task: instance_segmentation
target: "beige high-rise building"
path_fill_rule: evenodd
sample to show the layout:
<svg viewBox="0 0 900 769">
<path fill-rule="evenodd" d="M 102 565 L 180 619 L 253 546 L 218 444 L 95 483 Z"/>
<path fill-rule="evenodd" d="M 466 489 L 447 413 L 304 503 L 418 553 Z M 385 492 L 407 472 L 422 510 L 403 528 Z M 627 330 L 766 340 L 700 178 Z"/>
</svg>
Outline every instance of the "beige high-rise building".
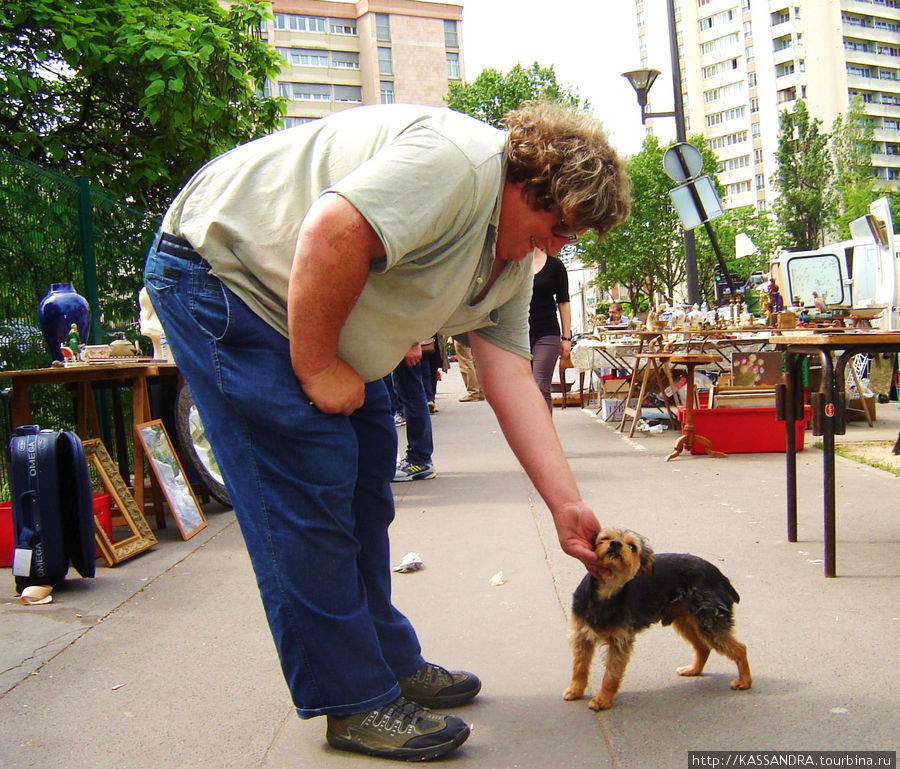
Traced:
<svg viewBox="0 0 900 769">
<path fill-rule="evenodd" d="M 288 98 L 286 127 L 354 106 L 398 102 L 443 106 L 450 82 L 462 79 L 464 74 L 461 33 L 462 6 L 450 3 L 424 2 L 420 0 L 360 0 L 356 2 L 339 2 L 331 0 L 274 0 L 271 8 L 274 18 L 261 33 L 280 53 L 287 62 L 271 88 L 273 93 Z"/>
<path fill-rule="evenodd" d="M 821 120 L 823 131 L 830 131 L 835 118 L 846 111 L 852 96 L 859 94 L 874 128 L 875 152 L 872 157 L 876 175 L 885 187 L 900 187 L 900 0 L 675 0 L 687 133 L 703 133 L 720 159 L 720 179 L 727 189 L 726 208 L 754 205 L 763 210 L 771 207 L 780 114 L 803 98 L 811 115 Z M 671 105 L 667 4 L 674 0 L 635 0 L 642 66 L 664 71 L 650 93 L 649 111 L 666 111 L 652 102 Z"/>
</svg>

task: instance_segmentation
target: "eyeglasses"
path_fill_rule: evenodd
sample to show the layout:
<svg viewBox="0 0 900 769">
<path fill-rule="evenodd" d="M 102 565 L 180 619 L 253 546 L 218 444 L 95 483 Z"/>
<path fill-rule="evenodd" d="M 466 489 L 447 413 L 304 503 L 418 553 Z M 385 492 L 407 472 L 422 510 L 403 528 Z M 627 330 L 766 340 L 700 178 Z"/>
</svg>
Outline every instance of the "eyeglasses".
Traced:
<svg viewBox="0 0 900 769">
<path fill-rule="evenodd" d="M 579 236 L 578 232 L 572 227 L 560 216 L 559 223 L 552 228 L 551 231 L 554 236 L 564 239 L 569 243 L 573 243 L 577 241 Z"/>
</svg>

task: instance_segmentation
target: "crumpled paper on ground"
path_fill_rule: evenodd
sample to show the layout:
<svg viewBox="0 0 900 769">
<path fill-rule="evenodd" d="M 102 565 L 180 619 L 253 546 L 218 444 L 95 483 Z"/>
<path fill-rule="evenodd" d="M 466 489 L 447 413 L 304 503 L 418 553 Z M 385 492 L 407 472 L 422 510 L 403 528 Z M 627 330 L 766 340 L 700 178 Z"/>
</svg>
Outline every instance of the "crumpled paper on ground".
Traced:
<svg viewBox="0 0 900 769">
<path fill-rule="evenodd" d="M 52 587 L 47 585 L 35 585 L 24 588 L 19 597 L 20 602 L 25 605 L 37 605 L 50 603 L 53 599 L 52 594 Z"/>
<path fill-rule="evenodd" d="M 424 568 L 424 564 L 418 553 L 413 552 L 409 552 L 402 558 L 400 563 L 396 566 L 392 568 L 394 572 L 402 573 L 406 573 L 422 569 Z"/>
</svg>

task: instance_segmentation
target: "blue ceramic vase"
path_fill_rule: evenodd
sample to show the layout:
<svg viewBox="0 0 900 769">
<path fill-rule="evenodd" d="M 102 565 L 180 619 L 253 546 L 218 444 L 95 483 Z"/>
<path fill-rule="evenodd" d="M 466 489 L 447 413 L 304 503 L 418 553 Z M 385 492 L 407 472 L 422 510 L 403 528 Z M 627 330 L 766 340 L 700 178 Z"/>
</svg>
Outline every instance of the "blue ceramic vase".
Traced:
<svg viewBox="0 0 900 769">
<path fill-rule="evenodd" d="M 37 307 L 38 321 L 52 361 L 63 361 L 59 345 L 66 343 L 72 324 L 76 324 L 82 343 L 87 343 L 90 326 L 90 312 L 87 300 L 74 290 L 71 283 L 53 283 Z"/>
</svg>

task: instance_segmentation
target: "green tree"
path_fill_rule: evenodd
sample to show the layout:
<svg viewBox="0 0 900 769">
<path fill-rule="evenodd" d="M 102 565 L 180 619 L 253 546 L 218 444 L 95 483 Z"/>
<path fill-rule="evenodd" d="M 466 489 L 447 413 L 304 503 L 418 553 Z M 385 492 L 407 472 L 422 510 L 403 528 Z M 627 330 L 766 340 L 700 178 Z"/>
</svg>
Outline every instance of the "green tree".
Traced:
<svg viewBox="0 0 900 769">
<path fill-rule="evenodd" d="M 872 154 L 874 150 L 874 125 L 866 117 L 861 97 L 857 95 L 851 99 L 846 115 L 838 115 L 833 124 L 831 136 L 831 151 L 835 169 L 834 185 L 839 199 L 840 212 L 837 218 L 838 238 L 850 239 L 850 222 L 867 213 L 869 204 L 877 197 L 876 184 L 872 163 Z"/>
<path fill-rule="evenodd" d="M 784 232 L 784 246 L 789 250 L 804 250 L 815 249 L 823 244 L 826 236 L 833 228 L 836 214 L 836 198 L 833 191 L 834 168 L 828 148 L 829 135 L 821 131 L 821 121 L 810 115 L 803 100 L 798 100 L 793 112 L 783 111 L 780 120 L 781 133 L 776 154 L 777 169 L 773 181 L 779 195 L 774 205 L 776 217 Z"/>
<path fill-rule="evenodd" d="M 677 184 L 665 172 L 662 161 L 667 147 L 661 146 L 655 136 L 647 135 L 640 152 L 628 159 L 627 168 L 632 184 L 632 215 L 628 221 L 608 235 L 605 241 L 584 237 L 579 243 L 582 262 L 599 266 L 598 286 L 606 291 L 617 283 L 627 287 L 634 309 L 641 310 L 656 305 L 660 297 L 674 302 L 685 280 L 686 270 L 682 225 L 668 192 Z M 701 227 L 696 236 L 699 286 L 701 298 L 711 304 L 715 298 L 714 273 L 717 262 L 713 246 Z M 701 152 L 702 161 L 701 174 L 712 176 L 717 192 L 721 195 L 722 189 L 715 176 L 718 161 L 703 136 L 692 136 L 690 142 Z M 717 229 L 719 243 L 730 241 L 730 257 L 734 259 L 734 236 L 723 229 Z"/>
<path fill-rule="evenodd" d="M 278 71 L 278 55 L 256 34 L 266 13 L 264 4 L 253 0 L 238 0 L 223 10 L 215 0 L 29 0 L 0 7 L 0 44 L 5 52 L 0 65 L 0 147 L 69 176 L 84 175 L 101 185 L 108 193 L 158 213 L 194 170 L 214 155 L 278 127 L 282 110 L 281 101 L 261 95 L 263 83 Z"/>
<path fill-rule="evenodd" d="M 662 160 L 664 149 L 654 135 L 647 135 L 640 151 L 628 159 L 627 168 L 632 187 L 632 206 L 630 218 L 601 241 L 591 233 L 579 241 L 579 251 L 583 263 L 595 265 L 598 269 L 597 285 L 604 291 L 618 284 L 626 287 L 633 311 L 642 311 L 655 304 L 660 293 L 671 297 L 670 289 L 684 274 L 683 254 L 679 258 L 679 246 L 677 217 L 667 195 L 672 183 L 663 169 Z"/>
<path fill-rule="evenodd" d="M 561 102 L 585 109 L 589 109 L 589 104 L 579 98 L 577 91 L 559 84 L 553 67 L 542 67 L 536 62 L 526 69 L 517 63 L 508 73 L 503 74 L 493 69 L 485 69 L 469 84 L 454 82 L 450 84 L 446 102 L 451 109 L 467 114 L 496 127 L 501 127 L 503 115 L 525 102 L 536 100 L 545 100 Z"/>
</svg>

